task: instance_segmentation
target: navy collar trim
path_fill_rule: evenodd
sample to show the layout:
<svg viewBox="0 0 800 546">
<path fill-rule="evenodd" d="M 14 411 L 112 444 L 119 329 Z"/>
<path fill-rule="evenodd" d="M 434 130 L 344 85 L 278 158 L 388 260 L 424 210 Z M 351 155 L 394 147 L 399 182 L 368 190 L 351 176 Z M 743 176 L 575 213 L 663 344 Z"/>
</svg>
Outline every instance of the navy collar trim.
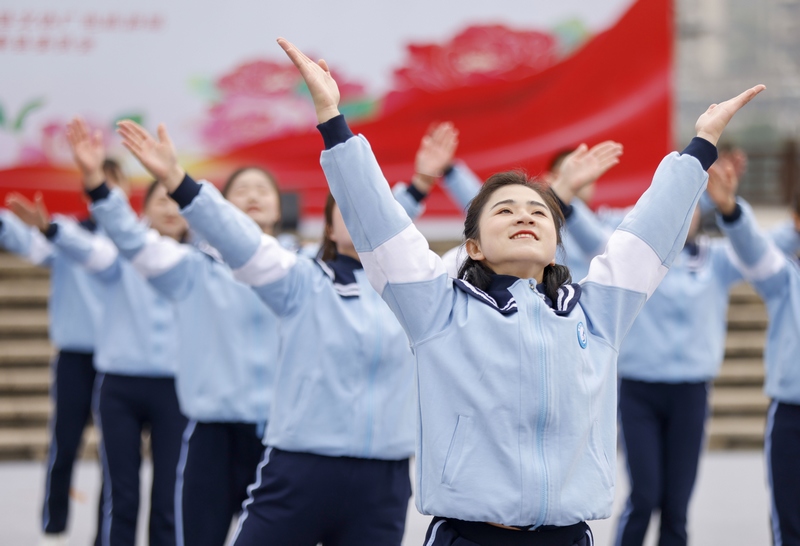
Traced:
<svg viewBox="0 0 800 546">
<path fill-rule="evenodd" d="M 510 315 L 518 311 L 518 306 L 516 300 L 508 289 L 518 278 L 505 275 L 493 275 L 491 284 L 488 291 L 481 290 L 463 279 L 457 279 L 453 282 L 461 290 L 470 296 L 475 298 L 504 315 Z M 568 316 L 579 301 L 582 291 L 581 286 L 576 283 L 566 284 L 559 287 L 557 300 L 553 302 L 544 294 L 544 285 L 540 283 L 536 287 L 536 292 L 548 306 L 559 316 Z"/>
<path fill-rule="evenodd" d="M 333 260 L 326 262 L 319 260 L 314 260 L 319 266 L 329 277 L 333 282 L 333 287 L 340 296 L 345 297 L 359 297 L 360 290 L 355 277 L 355 271 L 362 268 L 362 264 L 357 260 L 347 256 L 337 255 Z"/>
<path fill-rule="evenodd" d="M 686 260 L 686 267 L 691 271 L 698 271 L 703 267 L 708 258 L 710 242 L 707 237 L 699 236 L 693 241 L 687 241 L 684 247 L 684 251 L 689 255 L 684 257 Z"/>
</svg>

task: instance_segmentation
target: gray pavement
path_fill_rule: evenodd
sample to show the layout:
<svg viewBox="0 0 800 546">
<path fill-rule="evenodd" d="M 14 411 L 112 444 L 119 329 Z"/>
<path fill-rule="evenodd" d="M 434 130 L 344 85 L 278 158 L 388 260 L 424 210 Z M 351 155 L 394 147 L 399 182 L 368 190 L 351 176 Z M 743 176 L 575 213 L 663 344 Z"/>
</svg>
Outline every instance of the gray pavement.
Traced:
<svg viewBox="0 0 800 546">
<path fill-rule="evenodd" d="M 724 544 L 739 545 L 764 545 L 770 542 L 768 522 L 768 501 L 762 452 L 713 452 L 703 455 L 698 482 L 690 511 L 690 543 L 696 545 Z M 38 540 L 39 511 L 42 494 L 44 474 L 44 464 L 32 462 L 0 462 L 0 546 L 36 545 Z M 96 462 L 84 461 L 78 465 L 73 486 L 73 510 L 71 516 L 70 546 L 83 546 L 91 543 L 99 484 L 99 468 Z M 590 523 L 598 546 L 610 546 L 613 542 L 613 531 L 616 518 L 621 511 L 627 488 L 620 460 L 614 518 Z M 429 519 L 417 513 L 412 504 L 409 509 L 406 537 L 402 546 L 422 546 Z M 146 530 L 144 519 L 147 507 L 144 501 L 140 520 L 139 545 L 145 545 Z M 142 469 L 143 499 L 147 499 L 147 487 L 151 474 L 147 465 Z M 647 542 L 648 546 L 656 544 L 654 520 Z"/>
</svg>

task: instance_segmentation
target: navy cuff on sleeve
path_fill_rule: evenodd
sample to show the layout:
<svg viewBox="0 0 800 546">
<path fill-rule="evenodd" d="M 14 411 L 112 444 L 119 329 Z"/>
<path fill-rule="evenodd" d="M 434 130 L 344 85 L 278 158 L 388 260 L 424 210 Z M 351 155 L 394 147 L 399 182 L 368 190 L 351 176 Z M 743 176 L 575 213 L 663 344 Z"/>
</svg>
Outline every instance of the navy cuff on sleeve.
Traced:
<svg viewBox="0 0 800 546">
<path fill-rule="evenodd" d="M 574 208 L 571 204 L 567 204 L 562 201 L 555 192 L 551 192 L 556 199 L 558 203 L 565 220 L 569 218 L 573 214 Z"/>
<path fill-rule="evenodd" d="M 408 187 L 408 192 L 418 203 L 423 201 L 427 195 L 419 190 L 412 182 Z"/>
<path fill-rule="evenodd" d="M 454 164 L 450 164 L 444 169 L 443 173 L 443 177 L 446 177 L 454 171 L 455 166 Z"/>
<path fill-rule="evenodd" d="M 182 209 L 189 205 L 199 193 L 202 187 L 201 185 L 195 181 L 186 173 L 183 180 L 173 193 L 168 194 L 179 206 Z"/>
<path fill-rule="evenodd" d="M 717 147 L 701 137 L 694 137 L 687 147 L 680 153 L 683 155 L 691 155 L 699 160 L 704 170 L 708 170 L 713 163 L 717 160 L 718 154 Z"/>
<path fill-rule="evenodd" d="M 105 181 L 97 187 L 93 189 L 86 192 L 92 202 L 96 202 L 103 199 L 107 198 L 110 194 L 110 190 Z"/>
<path fill-rule="evenodd" d="M 48 240 L 53 240 L 58 232 L 58 224 L 51 222 L 48 227 L 43 233 Z"/>
<path fill-rule="evenodd" d="M 331 148 L 346 141 L 354 135 L 350 129 L 343 115 L 340 114 L 323 123 L 316 125 L 323 138 L 326 150 Z"/>
<path fill-rule="evenodd" d="M 738 202 L 734 209 L 731 213 L 727 215 L 723 214 L 721 215 L 723 222 L 728 224 L 736 222 L 742 215 L 742 208 Z"/>
</svg>

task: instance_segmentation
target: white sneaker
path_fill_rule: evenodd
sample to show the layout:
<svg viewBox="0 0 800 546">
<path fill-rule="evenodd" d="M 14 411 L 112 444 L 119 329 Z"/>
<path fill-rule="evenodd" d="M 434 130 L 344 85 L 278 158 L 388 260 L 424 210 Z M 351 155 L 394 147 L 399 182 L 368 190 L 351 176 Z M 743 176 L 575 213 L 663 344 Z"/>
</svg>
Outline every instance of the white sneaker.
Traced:
<svg viewBox="0 0 800 546">
<path fill-rule="evenodd" d="M 54 534 L 44 533 L 39 543 L 40 546 L 67 546 L 67 537 L 66 533 L 62 533 Z"/>
</svg>

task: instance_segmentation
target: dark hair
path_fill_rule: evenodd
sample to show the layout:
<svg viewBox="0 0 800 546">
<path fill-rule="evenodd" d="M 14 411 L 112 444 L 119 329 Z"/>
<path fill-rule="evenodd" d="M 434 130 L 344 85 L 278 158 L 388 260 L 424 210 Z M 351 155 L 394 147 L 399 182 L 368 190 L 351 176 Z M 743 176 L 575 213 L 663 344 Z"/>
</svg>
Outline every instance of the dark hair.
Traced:
<svg viewBox="0 0 800 546">
<path fill-rule="evenodd" d="M 565 220 L 557 199 L 549 186 L 529 178 L 526 173 L 519 171 L 508 171 L 492 175 L 484 184 L 477 195 L 472 200 L 467 210 L 464 228 L 464 240 L 479 240 L 479 222 L 481 214 L 491 195 L 497 190 L 503 187 L 513 185 L 519 185 L 527 187 L 535 191 L 541 196 L 551 213 L 555 224 L 558 247 L 562 246 L 561 233 Z M 494 272 L 481 261 L 476 261 L 468 256 L 458 271 L 458 277 L 468 282 L 481 290 L 487 290 L 491 282 L 491 276 Z M 564 284 L 571 282 L 571 275 L 568 268 L 562 264 L 548 265 L 544 268 L 543 281 L 545 288 L 545 294 L 553 301 L 557 300 L 558 288 Z"/>
<path fill-rule="evenodd" d="M 336 243 L 330 239 L 330 233 L 332 226 L 333 211 L 336 203 L 331 193 L 329 193 L 327 197 L 324 212 L 324 218 L 325 224 L 322 245 L 320 251 L 320 256 L 323 261 L 330 261 L 336 258 L 337 254 Z"/>
<path fill-rule="evenodd" d="M 281 220 L 283 215 L 281 199 L 281 192 L 276 178 L 267 169 L 257 166 L 245 166 L 236 169 L 233 173 L 230 174 L 223 186 L 222 195 L 227 199 L 228 194 L 231 190 L 237 178 L 246 171 L 254 170 L 264 175 L 270 183 L 277 195 L 278 211 L 278 219 L 273 228 L 276 232 L 281 225 Z"/>
<path fill-rule="evenodd" d="M 143 202 L 143 206 L 146 207 L 160 183 L 158 180 L 153 180 L 148 187 L 145 193 Z"/>
<path fill-rule="evenodd" d="M 554 155 L 551 159 L 548 166 L 549 172 L 554 173 L 558 169 L 559 169 L 565 158 L 575 151 L 575 147 L 570 149 L 563 149 Z"/>
<path fill-rule="evenodd" d="M 126 178 L 118 161 L 112 158 L 105 158 L 102 164 L 102 168 L 104 176 L 106 180 L 111 179 L 118 180 Z"/>
</svg>

